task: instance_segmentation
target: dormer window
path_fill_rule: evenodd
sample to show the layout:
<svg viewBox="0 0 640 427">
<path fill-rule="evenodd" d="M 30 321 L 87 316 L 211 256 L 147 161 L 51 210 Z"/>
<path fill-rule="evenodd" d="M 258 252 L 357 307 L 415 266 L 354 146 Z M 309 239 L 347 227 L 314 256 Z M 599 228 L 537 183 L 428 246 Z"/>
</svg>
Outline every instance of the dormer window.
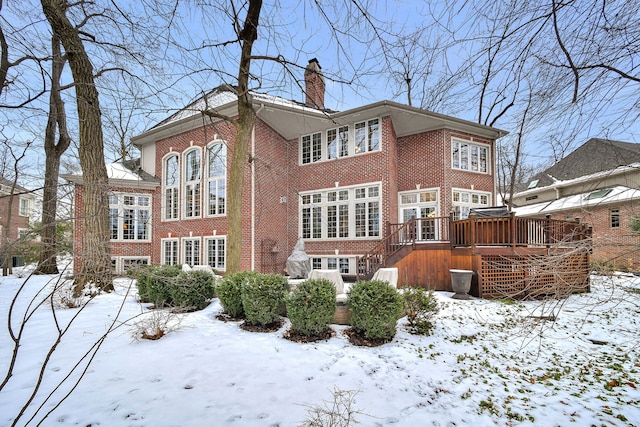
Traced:
<svg viewBox="0 0 640 427">
<path fill-rule="evenodd" d="M 606 189 L 601 189 L 590 193 L 586 196 L 585 200 L 591 200 L 595 199 L 602 198 L 608 195 L 612 191 L 611 187 Z"/>
</svg>

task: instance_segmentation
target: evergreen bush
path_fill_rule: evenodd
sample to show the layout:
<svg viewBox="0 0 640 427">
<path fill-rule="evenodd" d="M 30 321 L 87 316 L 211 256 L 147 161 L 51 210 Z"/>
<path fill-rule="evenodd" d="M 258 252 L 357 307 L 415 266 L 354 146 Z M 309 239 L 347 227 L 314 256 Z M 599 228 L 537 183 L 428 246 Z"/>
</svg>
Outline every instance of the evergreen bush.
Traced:
<svg viewBox="0 0 640 427">
<path fill-rule="evenodd" d="M 216 292 L 225 313 L 234 318 L 239 318 L 244 316 L 244 311 L 243 307 L 241 290 L 244 285 L 250 278 L 258 275 L 258 273 L 250 271 L 243 271 L 225 275 L 216 289 Z"/>
<path fill-rule="evenodd" d="M 248 323 L 258 326 L 266 326 L 274 323 L 280 320 L 280 316 L 285 303 L 285 299 L 289 286 L 285 276 L 276 274 L 258 274 L 249 278 L 245 284 L 241 287 L 241 296 L 245 317 Z"/>
<path fill-rule="evenodd" d="M 154 266 L 140 266 L 140 268 L 133 269 L 128 272 L 128 276 L 136 280 L 140 301 L 148 303 L 153 303 L 156 307 L 160 307 L 172 304 L 171 290 L 170 290 L 172 280 L 181 273 L 181 267 L 174 265 L 156 265 Z"/>
<path fill-rule="evenodd" d="M 191 271 L 187 272 L 181 272 L 175 279 L 170 287 L 170 294 L 172 299 L 172 303 L 175 307 L 179 307 L 183 309 L 191 309 L 200 310 L 204 309 L 215 295 L 215 282 L 213 276 L 209 273 L 205 271 Z"/>
<path fill-rule="evenodd" d="M 315 280 L 310 280 L 300 283 L 286 300 L 287 313 L 294 330 L 303 335 L 312 336 L 318 335 L 327 330 L 329 324 L 333 318 L 336 305 L 336 290 L 334 285 L 331 281 L 324 279 L 317 279 Z"/>
<path fill-rule="evenodd" d="M 433 320 L 439 309 L 438 302 L 433 291 L 417 287 L 410 287 L 403 290 L 402 297 L 404 313 L 407 317 L 410 331 L 417 334 L 430 335 L 433 325 Z"/>
<path fill-rule="evenodd" d="M 355 283 L 349 294 L 348 305 L 351 312 L 351 324 L 355 332 L 361 334 L 368 339 L 392 340 L 396 331 L 396 324 L 402 313 L 402 300 L 396 289 L 390 286 L 387 282 L 375 280 L 363 281 Z"/>
</svg>

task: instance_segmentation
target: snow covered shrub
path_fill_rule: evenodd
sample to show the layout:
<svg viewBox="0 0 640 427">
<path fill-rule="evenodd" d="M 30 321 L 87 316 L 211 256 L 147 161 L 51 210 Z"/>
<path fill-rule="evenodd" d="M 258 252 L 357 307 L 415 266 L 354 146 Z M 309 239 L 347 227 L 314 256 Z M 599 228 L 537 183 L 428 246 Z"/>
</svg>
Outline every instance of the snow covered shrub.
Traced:
<svg viewBox="0 0 640 427">
<path fill-rule="evenodd" d="M 171 284 L 169 288 L 173 306 L 188 309 L 202 310 L 208 305 L 210 301 L 215 295 L 215 284 L 213 276 L 207 272 L 203 271 L 190 271 L 180 273 Z"/>
<path fill-rule="evenodd" d="M 433 325 L 434 316 L 439 312 L 439 306 L 433 291 L 418 287 L 418 288 L 409 287 L 405 289 L 402 294 L 402 298 L 404 313 L 407 317 L 410 332 L 417 334 L 430 335 Z"/>
<path fill-rule="evenodd" d="M 137 280 L 138 293 L 141 302 L 148 302 L 153 303 L 156 307 L 160 307 L 172 304 L 171 290 L 170 290 L 173 279 L 181 273 L 181 267 L 174 265 L 159 265 L 155 266 L 142 266 L 128 273 L 129 277 Z"/>
<path fill-rule="evenodd" d="M 234 318 L 239 318 L 244 316 L 244 312 L 242 300 L 241 290 L 245 283 L 252 277 L 253 277 L 259 274 L 251 271 L 241 271 L 243 272 L 231 273 L 226 275 L 222 278 L 221 282 L 217 287 L 216 292 L 225 313 Z"/>
<path fill-rule="evenodd" d="M 247 322 L 253 325 L 266 326 L 274 323 L 280 320 L 280 315 L 285 302 L 285 298 L 289 288 L 287 280 L 285 276 L 276 274 L 259 274 L 252 277 L 242 286 L 241 291 L 242 304 Z"/>
<path fill-rule="evenodd" d="M 327 330 L 329 324 L 333 318 L 336 304 L 336 290 L 333 283 L 325 279 L 319 279 L 315 280 L 310 280 L 300 283 L 286 300 L 287 314 L 295 331 L 304 335 L 311 336 L 320 334 Z"/>
<path fill-rule="evenodd" d="M 183 315 L 177 314 L 167 310 L 153 310 L 140 318 L 134 322 L 130 329 L 131 338 L 135 341 L 139 341 L 140 339 L 157 340 L 169 333 L 179 330 L 181 326 Z"/>
<path fill-rule="evenodd" d="M 352 315 L 351 324 L 355 332 L 360 334 L 369 339 L 376 339 L 389 340 L 393 338 L 396 331 L 396 324 L 402 313 L 402 300 L 396 289 L 390 286 L 387 282 L 375 280 L 363 281 L 355 283 L 349 294 L 348 305 Z"/>
</svg>

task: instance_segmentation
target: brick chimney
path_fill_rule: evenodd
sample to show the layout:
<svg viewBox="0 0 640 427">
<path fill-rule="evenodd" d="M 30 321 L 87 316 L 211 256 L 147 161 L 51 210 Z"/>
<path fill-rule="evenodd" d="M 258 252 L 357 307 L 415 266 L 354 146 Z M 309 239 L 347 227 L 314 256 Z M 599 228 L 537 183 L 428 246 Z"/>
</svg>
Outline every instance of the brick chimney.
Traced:
<svg viewBox="0 0 640 427">
<path fill-rule="evenodd" d="M 324 109 L 325 83 L 318 60 L 314 58 L 308 61 L 309 62 L 305 70 L 304 76 L 305 82 L 305 105 L 313 108 Z"/>
</svg>

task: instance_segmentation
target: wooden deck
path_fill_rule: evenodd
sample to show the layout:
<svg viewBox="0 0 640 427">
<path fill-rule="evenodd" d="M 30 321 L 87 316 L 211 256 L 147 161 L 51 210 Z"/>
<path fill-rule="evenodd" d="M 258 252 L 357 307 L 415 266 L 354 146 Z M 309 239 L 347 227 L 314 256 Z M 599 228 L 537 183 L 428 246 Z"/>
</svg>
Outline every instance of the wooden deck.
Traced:
<svg viewBox="0 0 640 427">
<path fill-rule="evenodd" d="M 591 230 L 584 224 L 574 221 L 520 218 L 513 216 L 498 218 L 478 218 L 471 214 L 469 219 L 454 221 L 452 217 L 413 219 L 404 224 L 388 224 L 386 236 L 374 249 L 358 260 L 358 276 L 362 279 L 369 278 L 380 267 L 397 267 L 399 272 L 398 286 L 420 286 L 436 290 L 452 291 L 449 269 L 461 269 L 475 271 L 471 294 L 483 298 L 530 298 L 544 296 L 560 296 L 589 290 L 589 257 L 591 246 Z"/>
</svg>

